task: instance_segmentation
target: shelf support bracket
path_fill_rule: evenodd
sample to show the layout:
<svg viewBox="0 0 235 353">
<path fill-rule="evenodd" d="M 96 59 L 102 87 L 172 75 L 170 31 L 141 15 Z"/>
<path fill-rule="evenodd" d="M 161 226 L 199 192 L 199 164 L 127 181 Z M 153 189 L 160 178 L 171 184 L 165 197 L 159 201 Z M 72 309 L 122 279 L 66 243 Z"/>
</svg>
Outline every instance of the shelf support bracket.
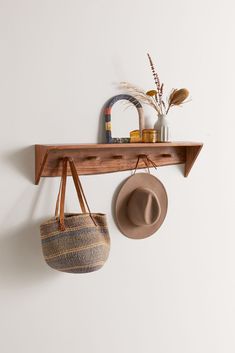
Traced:
<svg viewBox="0 0 235 353">
<path fill-rule="evenodd" d="M 43 173 L 44 169 L 45 166 L 47 161 L 48 155 L 48 151 L 44 152 L 44 154 L 42 150 L 41 150 L 39 145 L 36 145 L 35 147 L 35 151 L 36 159 L 39 160 L 40 160 L 41 165 L 39 166 L 36 162 L 35 165 L 35 184 L 38 185 L 41 177 Z"/>
<path fill-rule="evenodd" d="M 186 156 L 185 167 L 184 176 L 187 177 L 193 166 L 201 150 L 202 146 L 203 145 L 198 145 L 200 146 L 187 146 L 186 149 Z"/>
</svg>

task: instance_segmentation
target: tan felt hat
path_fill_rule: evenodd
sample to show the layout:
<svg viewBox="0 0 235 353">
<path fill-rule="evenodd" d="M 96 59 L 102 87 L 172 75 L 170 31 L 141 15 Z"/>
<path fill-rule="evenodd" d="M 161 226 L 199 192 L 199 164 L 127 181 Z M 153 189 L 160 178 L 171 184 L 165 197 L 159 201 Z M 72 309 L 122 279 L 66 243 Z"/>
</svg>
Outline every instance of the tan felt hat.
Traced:
<svg viewBox="0 0 235 353">
<path fill-rule="evenodd" d="M 151 235 L 159 229 L 165 218 L 167 212 L 168 200 L 165 188 L 161 182 L 153 175 L 145 173 L 138 173 L 129 177 L 121 188 L 117 196 L 115 209 L 116 221 L 119 228 L 122 233 L 129 238 L 142 239 Z"/>
</svg>

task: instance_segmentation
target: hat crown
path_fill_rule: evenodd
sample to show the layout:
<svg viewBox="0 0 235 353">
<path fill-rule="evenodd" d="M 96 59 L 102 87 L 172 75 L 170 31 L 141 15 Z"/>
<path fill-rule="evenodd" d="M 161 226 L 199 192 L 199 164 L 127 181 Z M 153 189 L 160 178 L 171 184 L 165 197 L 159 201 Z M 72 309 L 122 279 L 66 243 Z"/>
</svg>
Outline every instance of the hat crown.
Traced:
<svg viewBox="0 0 235 353">
<path fill-rule="evenodd" d="M 168 204 L 167 194 L 164 186 L 160 180 L 151 174 L 145 173 L 135 173 L 135 174 L 126 179 L 119 191 L 116 201 L 115 212 L 116 220 L 119 230 L 127 237 L 135 239 L 143 239 L 152 235 L 160 228 L 166 216 Z"/>
<path fill-rule="evenodd" d="M 127 214 L 130 221 L 134 224 L 138 226 L 145 225 L 145 226 L 152 225 L 157 222 L 160 216 L 161 211 L 161 207 L 157 196 L 151 189 L 139 187 L 134 190 L 131 194 L 128 201 L 127 208 Z"/>
</svg>

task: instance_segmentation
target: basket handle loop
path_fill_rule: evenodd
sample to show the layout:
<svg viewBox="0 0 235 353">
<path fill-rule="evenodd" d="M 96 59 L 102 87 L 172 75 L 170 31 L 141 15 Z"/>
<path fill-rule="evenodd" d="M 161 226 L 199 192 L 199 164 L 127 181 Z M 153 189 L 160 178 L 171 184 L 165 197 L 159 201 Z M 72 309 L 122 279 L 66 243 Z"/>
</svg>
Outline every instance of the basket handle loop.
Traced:
<svg viewBox="0 0 235 353">
<path fill-rule="evenodd" d="M 77 193 L 80 205 L 83 213 L 87 213 L 91 214 L 91 212 L 84 192 L 78 175 L 76 169 L 74 162 L 72 158 L 70 158 L 69 161 L 71 172 L 73 179 L 74 183 Z"/>
<path fill-rule="evenodd" d="M 83 213 L 87 213 L 86 209 L 88 210 L 88 212 L 95 226 L 97 226 L 97 224 L 90 210 L 85 194 L 80 180 L 75 166 L 74 162 L 72 158 L 69 158 L 69 162 L 72 175 L 76 190 L 77 190 L 77 194 L 79 199 L 80 205 L 83 211 Z M 86 205 L 86 208 L 85 207 Z"/>
<path fill-rule="evenodd" d="M 60 201 L 59 220 L 60 228 L 63 232 L 65 230 L 64 215 L 65 194 L 66 190 L 67 176 L 67 168 L 68 160 L 69 159 L 65 158 L 63 160 L 63 165 L 61 182 L 60 193 Z"/>
<path fill-rule="evenodd" d="M 82 212 L 83 213 L 91 213 L 86 199 L 84 195 L 84 194 L 81 183 L 78 176 L 75 165 L 72 159 L 68 159 L 72 176 L 73 178 L 74 184 L 76 189 L 79 202 Z M 85 199 L 85 203 L 84 205 L 84 201 Z M 85 205 L 86 203 L 86 207 Z"/>
<path fill-rule="evenodd" d="M 65 157 L 63 160 L 62 176 L 58 195 L 56 205 L 55 216 L 57 217 L 59 213 L 59 218 L 60 226 L 61 230 L 65 230 L 64 217 L 65 192 L 66 192 L 67 173 L 67 169 L 68 163 L 69 162 L 71 172 L 76 190 L 79 202 L 82 212 L 83 213 L 89 213 L 90 216 L 95 226 L 97 226 L 96 222 L 92 215 L 84 192 L 78 175 L 76 169 L 74 162 L 72 158 Z"/>
</svg>

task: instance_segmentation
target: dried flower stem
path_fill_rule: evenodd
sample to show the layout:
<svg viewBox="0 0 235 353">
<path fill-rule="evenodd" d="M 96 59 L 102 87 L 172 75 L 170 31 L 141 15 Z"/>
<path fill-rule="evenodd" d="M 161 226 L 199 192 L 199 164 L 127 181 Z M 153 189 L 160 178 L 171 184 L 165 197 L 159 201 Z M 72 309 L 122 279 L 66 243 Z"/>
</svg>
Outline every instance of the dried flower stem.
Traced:
<svg viewBox="0 0 235 353">
<path fill-rule="evenodd" d="M 149 61 L 153 76 L 155 84 L 156 84 L 157 90 L 156 100 L 160 110 L 161 114 L 163 114 L 162 96 L 163 94 L 163 84 L 161 85 L 159 76 L 158 75 L 155 69 L 153 62 L 149 53 L 147 53 L 147 54 Z"/>
</svg>

